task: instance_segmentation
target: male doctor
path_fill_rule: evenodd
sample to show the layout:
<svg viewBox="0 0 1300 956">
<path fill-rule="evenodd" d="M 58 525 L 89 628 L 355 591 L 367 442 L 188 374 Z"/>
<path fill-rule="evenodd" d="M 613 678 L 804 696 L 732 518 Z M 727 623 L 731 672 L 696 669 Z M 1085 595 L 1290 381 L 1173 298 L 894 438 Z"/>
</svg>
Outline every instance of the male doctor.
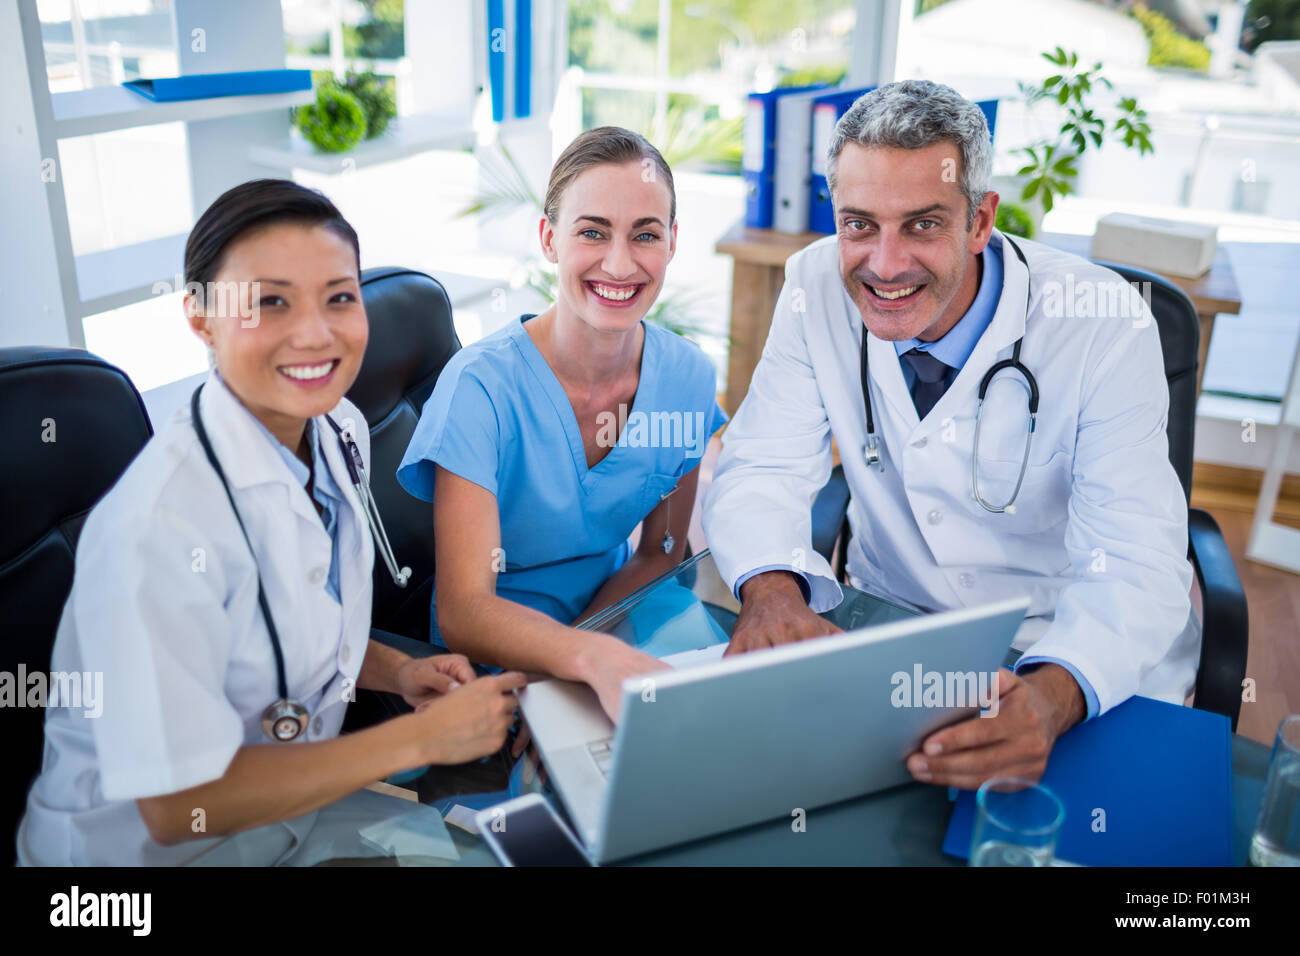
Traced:
<svg viewBox="0 0 1300 956">
<path fill-rule="evenodd" d="M 817 614 L 839 604 L 842 593 L 828 565 L 811 547 L 810 501 L 830 476 L 834 437 L 851 492 L 848 573 L 853 585 L 936 611 L 1028 594 L 1032 605 L 1013 645 L 1023 652 L 1013 672 L 1001 670 L 997 716 L 970 719 L 931 734 L 906 765 L 917 780 L 970 789 L 1001 774 L 1039 779 L 1055 740 L 1071 726 L 1141 694 L 1182 704 L 1194 681 L 1201 634 L 1190 608 L 1186 500 L 1167 453 L 1168 395 L 1157 328 L 1146 305 L 1116 274 L 1082 259 L 994 231 L 998 194 L 988 191 L 992 145 L 981 110 L 945 85 L 903 80 L 862 96 L 837 124 L 827 158 L 837 232 L 791 257 L 764 351 L 747 394 L 730 425 L 704 506 L 704 529 L 721 573 L 743 603 L 728 654 L 838 631 Z M 988 386 L 975 448 L 977 392 L 994 364 L 1012 358 L 1018 341 L 1020 364 L 1036 381 L 1040 401 L 1030 446 L 1027 378 L 1014 368 L 999 370 Z M 868 442 L 866 390 L 877 441 Z M 973 455 L 978 467 L 978 499 L 972 477 Z"/>
</svg>

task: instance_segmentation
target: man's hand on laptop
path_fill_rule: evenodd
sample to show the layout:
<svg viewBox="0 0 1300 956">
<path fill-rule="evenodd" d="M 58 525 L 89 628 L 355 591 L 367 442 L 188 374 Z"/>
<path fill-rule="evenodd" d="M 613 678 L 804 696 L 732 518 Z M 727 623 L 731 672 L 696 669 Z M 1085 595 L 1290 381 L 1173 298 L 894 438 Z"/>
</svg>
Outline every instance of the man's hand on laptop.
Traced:
<svg viewBox="0 0 1300 956">
<path fill-rule="evenodd" d="M 976 716 L 932 733 L 923 743 L 920 751 L 909 756 L 906 766 L 915 779 L 923 782 L 974 790 L 992 776 L 1017 776 L 1036 782 L 1044 772 L 1052 747 L 1059 736 L 1086 716 L 1086 704 L 1082 690 L 1067 670 L 1049 662 L 1017 675 L 1006 669 L 1000 670 L 994 716 Z"/>
<path fill-rule="evenodd" d="M 617 723 L 621 705 L 623 681 L 627 678 L 662 670 L 671 670 L 670 666 L 626 644 L 617 637 L 598 633 L 590 633 L 589 640 L 576 661 L 582 678 L 596 693 L 602 708 L 612 722 Z"/>
<path fill-rule="evenodd" d="M 813 612 L 805 601 L 797 580 L 790 571 L 770 571 L 757 575 L 744 582 L 740 591 L 742 606 L 725 656 L 802 640 L 807 638 L 843 632 L 840 628 Z"/>
</svg>

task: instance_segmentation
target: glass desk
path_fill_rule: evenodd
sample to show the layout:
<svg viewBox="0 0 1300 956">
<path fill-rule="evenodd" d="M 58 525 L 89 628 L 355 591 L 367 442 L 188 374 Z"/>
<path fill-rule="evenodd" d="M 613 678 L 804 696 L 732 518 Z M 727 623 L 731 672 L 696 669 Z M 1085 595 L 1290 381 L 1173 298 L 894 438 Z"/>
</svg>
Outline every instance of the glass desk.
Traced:
<svg viewBox="0 0 1300 956">
<path fill-rule="evenodd" d="M 578 628 L 610 632 L 655 657 L 728 641 L 741 607 L 717 571 L 710 551 L 706 549 L 684 561 L 674 570 L 578 624 Z M 835 608 L 821 615 L 845 630 L 886 623 L 923 613 L 920 609 L 844 585 L 844 601 Z"/>
<path fill-rule="evenodd" d="M 947 788 L 913 783 L 807 812 L 805 832 L 793 832 L 790 819 L 782 818 L 627 860 L 630 865 L 966 865 L 940 851 L 952 808 Z M 725 586 L 707 550 L 683 562 L 674 571 L 581 623 L 579 628 L 609 632 L 657 656 L 727 641 L 740 606 Z M 1236 734 L 1232 735 L 1234 863 L 1244 866 L 1270 757 L 1270 748 Z M 919 610 L 845 586 L 845 601 L 824 616 L 846 630 L 912 616 Z M 460 856 L 455 865 L 497 865 L 481 839 L 451 825 L 448 830 Z M 442 798 L 437 805 L 487 806 L 509 796 L 501 794 Z M 565 811 L 559 798 L 540 784 L 534 772 L 514 793 L 541 791 L 563 816 Z M 394 858 L 333 861 L 329 864 L 396 865 Z M 451 865 L 447 860 L 409 858 L 400 863 Z"/>
</svg>

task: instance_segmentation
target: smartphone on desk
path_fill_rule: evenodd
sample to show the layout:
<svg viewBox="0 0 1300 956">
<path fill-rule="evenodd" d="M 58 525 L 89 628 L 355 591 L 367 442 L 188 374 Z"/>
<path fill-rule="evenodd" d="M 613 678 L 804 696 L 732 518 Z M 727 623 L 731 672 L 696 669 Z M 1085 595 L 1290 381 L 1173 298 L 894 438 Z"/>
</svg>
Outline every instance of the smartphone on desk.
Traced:
<svg viewBox="0 0 1300 956">
<path fill-rule="evenodd" d="M 540 794 L 531 793 L 482 810 L 476 815 L 475 820 L 480 835 L 503 866 L 520 867 L 540 866 L 547 867 L 592 866 L 590 860 L 574 835 Z"/>
</svg>

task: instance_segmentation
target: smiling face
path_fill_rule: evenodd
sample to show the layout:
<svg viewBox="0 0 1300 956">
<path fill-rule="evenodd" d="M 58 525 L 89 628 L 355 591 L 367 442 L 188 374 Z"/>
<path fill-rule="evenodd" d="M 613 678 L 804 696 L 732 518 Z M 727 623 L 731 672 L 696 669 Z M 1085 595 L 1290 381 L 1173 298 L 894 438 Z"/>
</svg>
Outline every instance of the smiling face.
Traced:
<svg viewBox="0 0 1300 956">
<path fill-rule="evenodd" d="M 194 331 L 215 351 L 217 369 L 232 392 L 283 444 L 297 452 L 306 420 L 333 409 L 356 378 L 368 338 L 367 319 L 361 302 L 356 253 L 347 240 L 323 226 L 279 223 L 244 234 L 227 245 L 212 285 L 224 284 L 229 296 L 209 293 L 206 311 L 193 295 L 186 298 L 187 316 Z"/>
<path fill-rule="evenodd" d="M 634 327 L 646 314 L 662 289 L 666 268 L 675 250 L 677 226 L 671 219 L 671 197 L 667 185 L 655 177 L 645 178 L 641 161 L 594 166 L 577 176 L 565 189 L 554 224 L 544 216 L 540 224 L 541 246 L 548 259 L 558 265 L 558 307 L 597 331 L 622 332 Z"/>
<path fill-rule="evenodd" d="M 967 228 L 968 204 L 957 180 L 961 160 L 957 145 L 945 141 L 915 150 L 847 144 L 837 159 L 835 205 L 841 278 L 869 330 L 882 340 L 903 341 L 913 338 L 934 342 L 952 328 L 973 302 L 980 281 L 976 257 L 982 252 L 993 230 L 998 194 L 988 191 L 976 212 L 973 226 Z"/>
</svg>

